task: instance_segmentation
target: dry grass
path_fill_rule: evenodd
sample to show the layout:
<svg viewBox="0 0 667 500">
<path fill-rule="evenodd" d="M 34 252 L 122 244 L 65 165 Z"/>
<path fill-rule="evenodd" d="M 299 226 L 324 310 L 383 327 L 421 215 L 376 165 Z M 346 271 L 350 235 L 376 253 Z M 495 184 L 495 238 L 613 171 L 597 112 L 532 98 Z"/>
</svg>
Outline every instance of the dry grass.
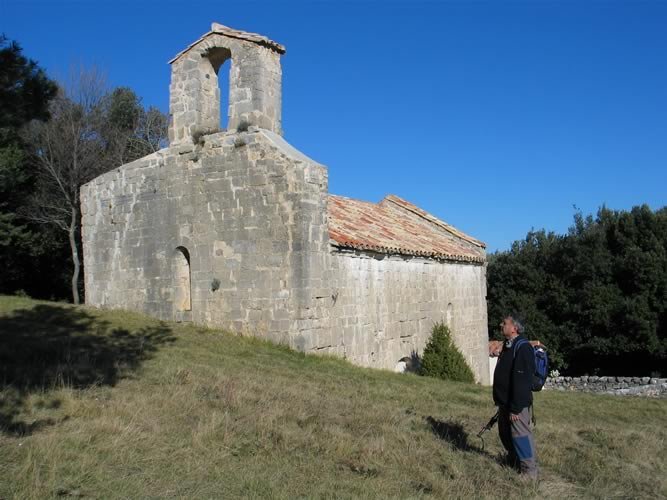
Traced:
<svg viewBox="0 0 667 500">
<path fill-rule="evenodd" d="M 665 450 L 667 401 L 560 393 L 537 394 L 537 443 L 543 479 L 537 487 L 522 482 L 499 461 L 500 445 L 495 432 L 487 434 L 485 450 L 474 435 L 493 412 L 488 388 L 357 368 L 337 359 L 306 356 L 260 341 L 191 326 L 166 324 L 127 312 L 105 312 L 2 296 L 0 300 L 0 349 L 3 365 L 0 447 L 0 498 L 226 498 L 249 497 L 274 498 L 538 498 L 658 498 L 667 496 Z M 30 346 L 50 345 L 37 356 L 19 346 L 20 341 Z"/>
</svg>

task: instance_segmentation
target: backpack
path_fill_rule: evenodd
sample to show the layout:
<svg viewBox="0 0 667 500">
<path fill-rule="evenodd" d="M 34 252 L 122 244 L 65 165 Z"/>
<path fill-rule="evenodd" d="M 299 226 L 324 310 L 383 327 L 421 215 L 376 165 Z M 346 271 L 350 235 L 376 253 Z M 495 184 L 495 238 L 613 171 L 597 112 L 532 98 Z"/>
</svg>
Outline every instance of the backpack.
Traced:
<svg viewBox="0 0 667 500">
<path fill-rule="evenodd" d="M 533 392 L 541 391 L 546 381 L 548 374 L 548 356 L 544 347 L 540 345 L 541 346 L 531 346 L 533 349 L 535 364 L 535 370 L 533 374 L 533 378 L 531 388 Z M 521 339 L 514 345 L 513 352 L 513 357 L 515 357 L 516 351 L 522 344 L 529 344 L 529 340 Z"/>
</svg>

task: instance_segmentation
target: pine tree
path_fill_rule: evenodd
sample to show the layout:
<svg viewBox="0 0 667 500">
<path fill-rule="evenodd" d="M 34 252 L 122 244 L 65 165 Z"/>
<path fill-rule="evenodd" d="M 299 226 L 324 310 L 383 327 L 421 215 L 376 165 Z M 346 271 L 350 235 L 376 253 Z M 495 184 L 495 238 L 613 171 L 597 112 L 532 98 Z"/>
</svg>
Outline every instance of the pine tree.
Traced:
<svg viewBox="0 0 667 500">
<path fill-rule="evenodd" d="M 466 382 L 474 382 L 474 377 L 472 371 L 466 362 L 463 356 L 451 339 L 451 334 L 449 329 L 444 323 L 436 323 L 433 328 L 431 336 L 424 350 L 421 362 L 420 374 L 447 380 Z"/>
</svg>

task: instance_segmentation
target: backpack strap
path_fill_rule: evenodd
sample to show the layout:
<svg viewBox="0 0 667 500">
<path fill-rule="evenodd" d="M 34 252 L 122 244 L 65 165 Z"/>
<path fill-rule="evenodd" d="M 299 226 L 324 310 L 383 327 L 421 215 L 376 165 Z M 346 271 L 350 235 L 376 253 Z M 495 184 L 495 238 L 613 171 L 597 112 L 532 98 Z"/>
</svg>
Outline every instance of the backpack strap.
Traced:
<svg viewBox="0 0 667 500">
<path fill-rule="evenodd" d="M 529 341 L 525 339 L 519 339 L 513 346 L 513 350 L 512 348 L 513 354 L 513 360 L 516 356 L 516 353 L 520 345 L 529 344 Z"/>
</svg>

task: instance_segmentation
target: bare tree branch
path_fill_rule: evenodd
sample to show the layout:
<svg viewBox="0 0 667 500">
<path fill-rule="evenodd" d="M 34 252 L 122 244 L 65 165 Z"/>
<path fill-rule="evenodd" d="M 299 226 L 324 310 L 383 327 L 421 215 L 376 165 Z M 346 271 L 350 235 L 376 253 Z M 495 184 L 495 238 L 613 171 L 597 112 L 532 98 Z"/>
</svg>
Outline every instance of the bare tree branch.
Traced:
<svg viewBox="0 0 667 500">
<path fill-rule="evenodd" d="M 27 140 L 34 145 L 37 187 L 28 209 L 23 216 L 38 223 L 51 224 L 68 233 L 75 273 L 72 278 L 72 291 L 74 303 L 78 303 L 78 275 L 80 266 L 78 245 L 79 221 L 79 190 L 82 184 L 109 170 L 113 164 L 105 153 L 105 145 L 99 132 L 103 116 L 100 108 L 103 100 L 108 93 L 104 80 L 97 70 L 78 70 L 71 75 L 68 83 L 60 89 L 59 95 L 52 101 L 50 109 L 51 119 L 47 122 L 33 122 L 26 130 Z"/>
<path fill-rule="evenodd" d="M 167 131 L 167 117 L 155 108 L 143 109 L 137 96 L 131 89 L 121 87 L 110 92 L 106 85 L 104 76 L 95 68 L 90 69 L 78 68 L 71 71 L 67 84 L 61 85 L 59 94 L 51 103 L 49 122 L 33 122 L 25 129 L 26 141 L 34 147 L 37 187 L 29 207 L 22 216 L 39 223 L 53 225 L 68 233 L 74 269 L 72 280 L 72 291 L 74 302 L 78 303 L 78 275 L 80 267 L 79 252 L 80 223 L 79 190 L 83 184 L 112 169 L 156 151 L 166 145 Z"/>
</svg>

